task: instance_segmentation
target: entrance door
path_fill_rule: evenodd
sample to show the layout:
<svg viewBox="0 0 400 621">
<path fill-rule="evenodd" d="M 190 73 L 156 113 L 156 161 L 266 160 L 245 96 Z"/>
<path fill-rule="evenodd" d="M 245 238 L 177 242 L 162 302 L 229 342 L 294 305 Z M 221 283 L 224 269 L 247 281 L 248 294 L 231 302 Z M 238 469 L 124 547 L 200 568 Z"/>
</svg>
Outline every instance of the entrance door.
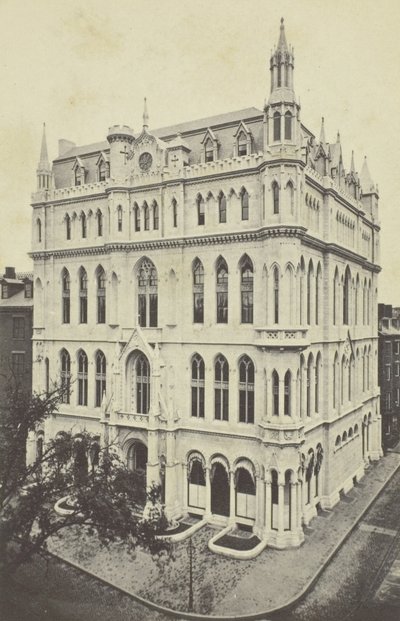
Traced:
<svg viewBox="0 0 400 621">
<path fill-rule="evenodd" d="M 215 463 L 213 466 L 211 488 L 211 513 L 229 517 L 230 513 L 230 491 L 228 475 L 224 467 L 219 463 Z"/>
</svg>

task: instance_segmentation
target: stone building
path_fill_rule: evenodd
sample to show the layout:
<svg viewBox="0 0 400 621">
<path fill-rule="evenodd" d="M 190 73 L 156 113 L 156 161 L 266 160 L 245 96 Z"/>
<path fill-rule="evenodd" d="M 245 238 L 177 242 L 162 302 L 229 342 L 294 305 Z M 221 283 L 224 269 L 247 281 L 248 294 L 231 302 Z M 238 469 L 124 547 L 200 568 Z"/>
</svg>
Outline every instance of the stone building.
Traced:
<svg viewBox="0 0 400 621">
<path fill-rule="evenodd" d="M 32 391 L 32 341 L 33 315 L 33 275 L 29 273 L 16 273 L 15 267 L 6 267 L 5 272 L 0 279 L 1 294 L 0 303 L 0 399 L 7 385 L 13 380 L 28 392 Z"/>
<path fill-rule="evenodd" d="M 378 332 L 379 336 L 378 359 L 378 381 L 380 388 L 380 408 L 382 419 L 382 432 L 383 446 L 390 447 L 397 443 L 399 439 L 400 429 L 400 308 L 394 308 L 390 305 L 382 304 L 378 304 Z"/>
<path fill-rule="evenodd" d="M 369 460 L 381 457 L 381 430 L 377 376 L 376 298 L 379 255 L 378 195 L 365 160 L 359 176 L 352 161 L 348 172 L 344 167 L 340 137 L 330 144 L 326 139 L 323 120 L 319 138 L 303 125 L 294 88 L 294 56 L 281 22 L 279 42 L 270 59 L 271 91 L 263 110 L 254 107 L 156 130 L 150 129 L 146 103 L 139 133 L 124 125 L 110 127 L 105 141 L 81 147 L 62 139 L 51 169 L 43 137 L 37 191 L 33 194 L 32 245 L 35 287 L 34 352 L 43 362 L 35 366 L 34 387 L 58 380 L 71 389 L 57 416 L 46 422 L 45 439 L 64 429 L 87 429 L 107 441 L 115 441 L 130 467 L 144 473 L 148 482 L 161 482 L 168 515 L 198 514 L 215 523 L 244 525 L 273 547 L 299 545 L 304 539 L 303 528 L 321 508 L 329 508 L 362 477 Z"/>
</svg>

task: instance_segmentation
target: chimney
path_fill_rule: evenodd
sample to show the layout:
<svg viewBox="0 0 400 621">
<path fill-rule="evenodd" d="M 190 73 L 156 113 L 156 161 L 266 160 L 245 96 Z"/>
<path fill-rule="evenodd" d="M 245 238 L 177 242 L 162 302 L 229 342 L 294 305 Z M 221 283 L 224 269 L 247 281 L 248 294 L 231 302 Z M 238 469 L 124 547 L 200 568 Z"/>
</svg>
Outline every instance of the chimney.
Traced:
<svg viewBox="0 0 400 621">
<path fill-rule="evenodd" d="M 16 279 L 16 274 L 15 267 L 6 267 L 5 270 L 4 278 L 12 279 Z"/>
</svg>

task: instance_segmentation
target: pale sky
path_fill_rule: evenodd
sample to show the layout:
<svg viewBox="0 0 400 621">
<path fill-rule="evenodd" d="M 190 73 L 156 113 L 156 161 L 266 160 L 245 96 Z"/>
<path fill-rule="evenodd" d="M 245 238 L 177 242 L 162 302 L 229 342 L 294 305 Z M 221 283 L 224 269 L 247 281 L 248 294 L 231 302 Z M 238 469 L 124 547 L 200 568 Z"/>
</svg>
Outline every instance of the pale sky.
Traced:
<svg viewBox="0 0 400 621">
<path fill-rule="evenodd" d="M 2 215 L 0 229 L 0 272 L 7 265 L 16 266 L 17 271 L 33 269 L 27 253 L 30 249 L 30 194 L 36 187 L 35 172 L 39 157 L 42 123 L 46 123 L 50 159 L 57 157 L 59 137 L 85 144 L 105 140 L 109 125 L 129 124 L 137 131 L 141 127 L 143 97 L 147 96 L 151 129 L 253 106 L 261 108 L 269 92 L 269 60 L 271 48 L 278 42 L 280 17 L 285 17 L 287 41 L 295 47 L 295 92 L 301 102 L 303 123 L 319 137 L 321 117 L 325 117 L 326 139 L 332 143 L 340 129 L 345 167 L 349 168 L 351 152 L 354 148 L 356 169 L 360 171 L 363 158 L 367 154 L 371 176 L 380 189 L 381 257 L 382 272 L 379 278 L 379 301 L 400 305 L 400 175 L 399 171 L 400 99 L 400 2 L 396 0 L 279 0 L 84 0 L 0 0 L 0 75 L 1 93 L 0 116 L 0 207 Z"/>
</svg>

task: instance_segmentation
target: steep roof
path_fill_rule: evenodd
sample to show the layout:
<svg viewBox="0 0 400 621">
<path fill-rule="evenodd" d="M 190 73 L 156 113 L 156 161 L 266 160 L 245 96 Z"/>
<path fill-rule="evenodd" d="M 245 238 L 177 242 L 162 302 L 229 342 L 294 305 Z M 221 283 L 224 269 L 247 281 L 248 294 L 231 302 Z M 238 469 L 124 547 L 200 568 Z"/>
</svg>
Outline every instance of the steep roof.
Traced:
<svg viewBox="0 0 400 621">
<path fill-rule="evenodd" d="M 255 107 L 251 107 L 236 111 L 181 123 L 149 131 L 149 133 L 158 138 L 164 138 L 173 137 L 179 134 L 188 134 L 195 133 L 201 130 L 206 131 L 207 128 L 243 121 L 249 121 L 252 119 L 260 118 L 263 114 L 261 110 Z M 59 161 L 101 151 L 106 151 L 110 148 L 107 141 L 93 143 L 86 145 L 74 147 L 58 157 L 53 161 Z M 139 132 L 136 137 L 141 133 Z"/>
<path fill-rule="evenodd" d="M 25 295 L 24 289 L 21 290 L 7 298 L 0 298 L 0 307 L 33 307 L 34 302 L 33 298 L 26 298 Z"/>
</svg>

